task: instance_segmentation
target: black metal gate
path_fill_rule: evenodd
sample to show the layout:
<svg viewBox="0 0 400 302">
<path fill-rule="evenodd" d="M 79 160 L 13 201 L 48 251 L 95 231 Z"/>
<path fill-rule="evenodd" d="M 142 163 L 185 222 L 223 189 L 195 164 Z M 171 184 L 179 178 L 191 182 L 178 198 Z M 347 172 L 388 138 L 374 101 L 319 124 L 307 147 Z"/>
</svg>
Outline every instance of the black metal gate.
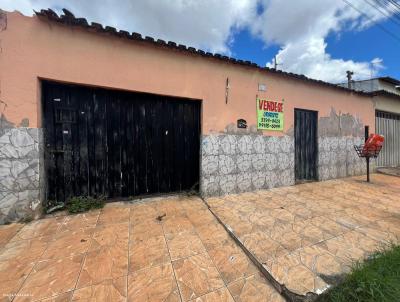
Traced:
<svg viewBox="0 0 400 302">
<path fill-rule="evenodd" d="M 42 85 L 45 144 L 45 160 L 47 184 L 47 200 L 64 201 L 73 196 L 89 195 L 93 196 L 104 195 L 109 198 L 134 196 L 148 194 L 184 191 L 193 188 L 198 190 L 199 172 L 200 134 L 200 116 L 201 102 L 197 100 L 190 100 L 143 93 L 137 93 L 60 84 L 44 81 Z"/>
<path fill-rule="evenodd" d="M 295 174 L 296 182 L 300 182 L 314 180 L 318 179 L 317 170 L 318 142 L 317 133 L 318 113 L 319 112 L 301 109 L 295 109 L 294 129 L 295 141 Z"/>
</svg>

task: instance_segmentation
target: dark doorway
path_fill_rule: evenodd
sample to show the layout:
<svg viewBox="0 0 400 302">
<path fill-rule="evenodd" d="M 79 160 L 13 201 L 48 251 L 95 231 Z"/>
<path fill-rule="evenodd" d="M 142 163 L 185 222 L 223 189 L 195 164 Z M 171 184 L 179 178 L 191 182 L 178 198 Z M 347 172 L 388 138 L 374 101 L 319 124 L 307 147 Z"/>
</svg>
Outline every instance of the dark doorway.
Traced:
<svg viewBox="0 0 400 302">
<path fill-rule="evenodd" d="M 74 196 L 96 196 L 103 195 L 109 198 L 184 191 L 198 188 L 199 177 L 200 131 L 200 115 L 201 101 L 142 93 L 138 93 L 62 84 L 44 81 L 42 86 L 44 122 L 45 160 L 47 183 L 47 200 L 65 201 Z"/>
<path fill-rule="evenodd" d="M 317 180 L 318 177 L 317 172 L 317 166 L 318 146 L 317 133 L 318 113 L 319 112 L 301 109 L 295 109 L 294 129 L 295 128 L 294 134 L 295 136 L 295 172 L 296 182 L 301 182 Z"/>
</svg>

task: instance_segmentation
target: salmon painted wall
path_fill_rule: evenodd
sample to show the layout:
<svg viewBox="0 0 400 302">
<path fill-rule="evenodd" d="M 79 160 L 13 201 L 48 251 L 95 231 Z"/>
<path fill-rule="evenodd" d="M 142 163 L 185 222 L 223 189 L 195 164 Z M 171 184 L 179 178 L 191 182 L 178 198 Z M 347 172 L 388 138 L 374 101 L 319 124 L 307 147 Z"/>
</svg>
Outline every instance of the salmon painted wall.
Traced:
<svg viewBox="0 0 400 302">
<path fill-rule="evenodd" d="M 105 87 L 199 99 L 203 100 L 202 133 L 223 132 L 229 124 L 235 123 L 238 118 L 246 119 L 249 126 L 256 125 L 256 95 L 273 100 L 285 99 L 285 132 L 289 132 L 293 124 L 293 108 L 301 108 L 319 111 L 319 117 L 329 116 L 333 107 L 337 114 L 349 114 L 360 119 L 363 123 L 374 127 L 374 108 L 371 98 L 291 78 L 252 68 L 222 62 L 215 59 L 186 54 L 142 43 L 87 31 L 41 20 L 36 17 L 26 17 L 16 12 L 7 13 L 7 20 L 0 23 L 0 41 L 2 50 L 0 56 L 0 100 L 5 103 L 0 104 L 0 110 L 8 121 L 16 125 L 26 125 L 29 119 L 29 127 L 41 127 L 40 106 L 40 78 Z M 225 86 L 227 76 L 230 80 L 229 101 L 225 105 Z M 258 82 L 267 85 L 267 91 L 262 93 L 258 92 Z M 283 132 L 263 132 L 269 135 L 281 135 Z"/>
</svg>

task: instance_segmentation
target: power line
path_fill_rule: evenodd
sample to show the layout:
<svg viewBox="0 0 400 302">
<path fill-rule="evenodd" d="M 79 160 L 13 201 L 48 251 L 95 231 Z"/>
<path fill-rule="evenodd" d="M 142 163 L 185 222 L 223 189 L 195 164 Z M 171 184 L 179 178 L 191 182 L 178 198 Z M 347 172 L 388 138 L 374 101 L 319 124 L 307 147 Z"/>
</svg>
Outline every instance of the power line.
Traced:
<svg viewBox="0 0 400 302">
<path fill-rule="evenodd" d="M 388 0 L 388 2 L 392 3 L 392 5 L 400 9 L 400 4 L 394 0 Z"/>
<path fill-rule="evenodd" d="M 380 6 L 375 5 L 372 1 L 372 3 L 368 0 L 363 0 L 372 7 L 382 15 L 385 17 L 389 18 L 392 22 L 400 26 L 400 22 L 396 19 L 398 18 L 393 18 L 392 19 L 393 15 L 392 13 L 387 11 L 386 9 L 386 5 L 384 5 L 384 10 L 381 10 L 381 8 L 382 6 L 378 4 Z"/>
<path fill-rule="evenodd" d="M 343 1 L 349 6 L 353 8 L 353 9 L 357 11 L 372 22 L 374 24 L 380 28 L 382 30 L 400 43 L 400 37 L 399 37 L 393 33 L 389 30 L 387 29 L 382 25 L 378 23 L 365 13 L 363 12 L 359 9 L 350 3 L 346 0 L 341 0 Z"/>
<path fill-rule="evenodd" d="M 393 12 L 397 17 L 400 21 L 400 4 L 397 3 L 397 2 L 390 0 L 380 0 L 377 2 L 380 2 L 382 6 L 383 5 L 387 4 L 387 9 Z M 374 0 L 376 1 L 378 0 Z"/>
<path fill-rule="evenodd" d="M 400 21 L 400 10 L 399 10 L 395 7 L 393 7 L 393 4 L 387 0 L 375 0 L 374 2 L 380 6 L 382 8 L 392 17 L 397 20 Z"/>
</svg>

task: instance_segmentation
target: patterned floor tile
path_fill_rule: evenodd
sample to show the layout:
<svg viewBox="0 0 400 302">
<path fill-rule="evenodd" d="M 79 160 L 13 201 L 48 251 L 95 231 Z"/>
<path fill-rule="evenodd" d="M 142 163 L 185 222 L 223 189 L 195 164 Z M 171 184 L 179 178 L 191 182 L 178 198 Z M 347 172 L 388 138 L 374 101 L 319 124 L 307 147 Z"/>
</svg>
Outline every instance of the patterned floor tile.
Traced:
<svg viewBox="0 0 400 302">
<path fill-rule="evenodd" d="M 346 178 L 299 185 L 292 187 L 258 191 L 254 194 L 235 194 L 206 200 L 212 210 L 217 216 L 238 238 L 257 259 L 268 267 L 273 266 L 272 276 L 285 284 L 289 290 L 304 294 L 308 291 L 320 290 L 326 288 L 325 280 L 334 282 L 335 276 L 339 276 L 348 271 L 348 265 L 357 260 L 361 260 L 375 251 L 387 246 L 388 242 L 400 242 L 400 181 L 391 177 L 373 174 L 371 183 L 367 184 L 363 177 Z M 327 278 L 323 280 L 317 277 L 318 274 Z"/>
<path fill-rule="evenodd" d="M 194 230 L 194 226 L 188 218 L 184 216 L 175 216 L 171 217 L 166 217 L 163 221 L 163 228 L 166 235 L 175 234 L 185 232 L 191 232 Z"/>
<path fill-rule="evenodd" d="M 132 272 L 146 268 L 163 264 L 169 262 L 170 258 L 167 246 L 165 240 L 164 236 L 159 236 L 157 237 L 150 237 L 146 239 L 133 241 L 130 243 L 129 256 L 130 254 L 129 265 L 129 271 Z"/>
<path fill-rule="evenodd" d="M 314 245 L 297 250 L 293 253 L 298 256 L 299 261 L 315 274 L 323 279 L 335 281 L 336 278 L 341 277 L 345 273 L 349 272 L 349 266 L 344 263 L 340 258 L 336 257 L 326 250 L 318 245 Z"/>
<path fill-rule="evenodd" d="M 0 252 L 0 262 L 7 261 L 12 261 L 10 260 L 16 261 L 20 263 L 27 263 L 36 262 L 41 257 L 48 245 L 48 241 L 52 238 L 46 237 L 38 237 L 30 240 L 10 241 Z"/>
<path fill-rule="evenodd" d="M 49 243 L 47 248 L 44 254 L 42 255 L 41 260 L 53 259 L 57 259 L 65 257 L 68 257 L 84 253 L 88 250 L 91 242 L 91 236 L 93 232 L 93 229 L 79 229 L 75 231 L 64 231 L 60 234 L 56 234 L 54 239 Z"/>
<path fill-rule="evenodd" d="M 209 251 L 210 256 L 217 268 L 226 284 L 242 278 L 247 277 L 253 274 L 258 271 L 254 265 L 242 250 L 233 242 L 229 242 Z"/>
<path fill-rule="evenodd" d="M 320 246 L 327 250 L 332 254 L 341 259 L 345 264 L 351 264 L 352 262 L 364 259 L 367 256 L 374 251 L 379 249 L 379 244 L 374 240 L 366 236 L 356 232 L 352 231 L 345 234 L 328 240 L 321 243 Z"/>
<path fill-rule="evenodd" d="M 56 233 L 65 217 L 56 217 L 52 218 L 49 218 L 37 220 L 25 225 L 12 239 L 11 241 L 23 240 L 30 239 L 38 237 L 52 236 Z"/>
<path fill-rule="evenodd" d="M 47 299 L 40 300 L 40 302 L 70 302 L 73 294 L 72 290 L 71 292 L 64 293 L 50 298 L 45 298 Z"/>
<path fill-rule="evenodd" d="M 126 223 L 115 224 L 107 225 L 103 225 L 98 227 L 93 230 L 93 234 L 89 251 L 93 251 L 99 248 L 106 246 L 120 246 L 124 248 L 128 248 L 129 232 L 129 225 L 130 224 Z"/>
<path fill-rule="evenodd" d="M 142 221 L 155 220 L 158 215 L 158 213 L 153 204 L 154 203 L 148 202 L 150 203 L 144 203 L 136 204 L 131 207 L 130 216 L 130 222 L 134 224 L 139 223 Z"/>
<path fill-rule="evenodd" d="M 197 209 L 199 210 L 195 210 L 187 211 L 186 214 L 191 223 L 196 227 L 202 227 L 200 226 L 216 223 L 216 219 L 211 212 L 207 209 Z"/>
<path fill-rule="evenodd" d="M 183 301 L 188 301 L 199 297 L 220 288 L 224 286 L 224 283 L 220 276 L 216 267 L 215 267 L 207 253 L 196 255 L 191 257 L 178 260 L 173 262 L 173 266 L 176 276 L 179 288 Z"/>
<path fill-rule="evenodd" d="M 189 301 L 198 302 L 235 302 L 232 297 L 228 289 L 224 287 L 224 288 L 211 292 L 195 299 Z"/>
<path fill-rule="evenodd" d="M 134 273 L 128 276 L 128 301 L 154 302 L 180 302 L 180 297 L 179 292 L 171 264 L 163 264 L 163 265 L 142 270 Z"/>
<path fill-rule="evenodd" d="M 24 283 L 15 300 L 16 302 L 25 301 L 28 296 L 30 301 L 34 301 L 54 296 L 58 294 L 73 290 L 77 281 L 83 260 L 83 256 L 74 256 L 76 257 L 57 259 L 59 260 L 50 260 L 38 262 Z"/>
<path fill-rule="evenodd" d="M 213 224 L 205 225 L 196 228 L 197 233 L 202 241 L 207 250 L 210 250 L 231 240 L 229 234 L 227 233 L 222 225 L 218 223 L 211 223 Z"/>
<path fill-rule="evenodd" d="M 185 232 L 183 233 L 171 234 L 165 235 L 166 239 L 168 248 L 171 256 L 172 261 L 205 252 L 205 248 L 199 236 L 194 232 Z"/>
<path fill-rule="evenodd" d="M 0 249 L 8 243 L 24 225 L 19 223 L 12 223 L 14 224 L 6 225 L 1 225 L 0 228 Z"/>
<path fill-rule="evenodd" d="M 82 288 L 74 291 L 73 296 L 71 301 L 80 301 L 101 302 L 105 301 L 120 302 L 126 301 L 127 297 L 127 276 L 126 276 L 115 279 L 106 280 L 98 284 Z"/>
<path fill-rule="evenodd" d="M 140 222 L 133 225 L 131 225 L 131 240 L 142 240 L 151 237 L 164 236 L 164 234 L 163 229 L 161 223 L 155 220 L 144 220 Z"/>
<path fill-rule="evenodd" d="M 283 256 L 279 257 L 273 261 L 268 263 L 265 267 L 275 280 L 281 284 L 283 284 L 293 292 L 297 294 L 303 295 L 309 292 L 321 292 L 325 290 L 328 286 L 321 278 L 316 275 L 301 262 L 297 254 L 288 254 Z"/>
<path fill-rule="evenodd" d="M 293 230 L 308 242 L 311 244 L 314 244 L 331 238 L 334 237 L 331 233 L 325 231 L 315 226 L 308 220 L 302 220 L 304 221 L 299 221 L 293 224 L 292 227 Z"/>
<path fill-rule="evenodd" d="M 94 210 L 86 213 L 79 214 L 66 216 L 64 220 L 60 223 L 60 228 L 58 232 L 70 231 L 85 228 L 94 228 L 96 225 L 100 211 L 101 210 Z"/>
<path fill-rule="evenodd" d="M 257 231 L 244 236 L 243 235 L 242 241 L 245 247 L 253 253 L 261 263 L 267 262 L 284 254 L 288 253 L 288 250 L 281 245 L 266 234 L 262 232 Z"/>
<path fill-rule="evenodd" d="M 108 279 L 115 279 L 128 274 L 128 246 L 124 247 L 120 245 L 114 246 L 103 246 L 87 253 L 77 286 L 79 288 L 97 284 Z"/>
<path fill-rule="evenodd" d="M 283 302 L 285 301 L 279 293 L 259 274 L 254 275 L 234 282 L 228 285 L 228 287 L 232 295 L 236 302 L 251 302 L 255 301 L 260 302 Z"/>
<path fill-rule="evenodd" d="M 31 271 L 35 263 L 21 263 L 17 261 L 11 260 L 7 260 L 9 261 L 4 261 L 0 262 L 0 301 L 11 301 L 11 296 L 17 293 L 24 281 Z"/>
<path fill-rule="evenodd" d="M 338 236 L 346 232 L 350 231 L 350 229 L 328 218 L 324 216 L 319 216 L 309 219 L 311 220 L 307 220 L 312 224 L 325 232 L 330 234 L 334 237 Z"/>
<path fill-rule="evenodd" d="M 382 230 L 382 229 L 378 227 L 374 227 L 374 223 L 369 226 L 364 226 L 356 229 L 355 231 L 362 234 L 367 236 L 383 244 L 384 245 L 388 245 L 388 246 L 393 243 L 395 243 L 395 244 L 399 242 L 399 237 L 394 234 L 389 230 Z"/>
<path fill-rule="evenodd" d="M 102 210 L 99 216 L 97 225 L 103 225 L 107 224 L 118 223 L 129 222 L 130 212 L 130 208 L 128 207 L 109 207 L 102 209 Z"/>
</svg>

